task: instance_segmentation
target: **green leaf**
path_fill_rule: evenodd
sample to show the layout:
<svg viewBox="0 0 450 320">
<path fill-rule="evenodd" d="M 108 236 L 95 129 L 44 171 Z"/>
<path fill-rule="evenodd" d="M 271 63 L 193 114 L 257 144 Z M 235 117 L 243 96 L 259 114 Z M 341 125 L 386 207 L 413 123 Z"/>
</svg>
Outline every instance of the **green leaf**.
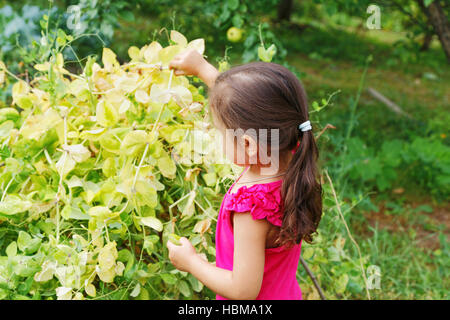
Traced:
<svg viewBox="0 0 450 320">
<path fill-rule="evenodd" d="M 112 126 L 116 124 L 119 118 L 119 116 L 118 112 L 115 108 L 109 101 L 105 100 L 101 100 L 97 105 L 96 110 L 96 117 L 97 121 L 101 126 L 108 127 Z"/>
<path fill-rule="evenodd" d="M 101 221 L 105 221 L 106 219 L 110 220 L 119 216 L 119 212 L 112 212 L 108 207 L 102 206 L 97 206 L 90 208 L 88 212 L 89 216 L 93 217 Z"/>
<path fill-rule="evenodd" d="M 48 281 L 52 279 L 57 265 L 57 263 L 53 261 L 48 260 L 43 263 L 41 271 L 35 274 L 33 279 L 37 282 L 44 282 Z"/>
<path fill-rule="evenodd" d="M 121 143 L 112 132 L 109 132 L 102 134 L 99 140 L 101 147 L 108 151 L 113 153 L 118 154 L 120 153 Z"/>
<path fill-rule="evenodd" d="M 116 242 L 110 242 L 102 248 L 100 250 L 98 257 L 99 271 L 97 273 L 102 281 L 109 283 L 113 282 L 116 274 L 115 269 L 116 265 L 116 261 L 118 254 L 116 247 Z"/>
<path fill-rule="evenodd" d="M 342 274 L 337 280 L 335 284 L 335 289 L 337 293 L 343 293 L 345 290 L 349 280 L 349 278 L 348 274 Z"/>
<path fill-rule="evenodd" d="M 145 226 L 147 226 L 154 229 L 159 232 L 160 232 L 163 230 L 163 226 L 160 220 L 155 217 L 145 217 L 140 219 L 140 223 Z"/>
<path fill-rule="evenodd" d="M 340 257 L 340 253 L 338 249 L 336 247 L 332 246 L 328 248 L 327 247 L 328 259 L 331 261 L 333 261 L 337 262 L 341 261 Z"/>
<path fill-rule="evenodd" d="M 75 206 L 66 205 L 61 212 L 61 216 L 65 219 L 84 220 L 89 220 L 90 218 L 90 216 L 82 211 L 81 210 L 81 209 Z"/>
<path fill-rule="evenodd" d="M 188 274 L 187 278 L 192 287 L 193 291 L 197 292 L 201 292 L 201 291 L 203 288 L 203 284 L 191 274 Z"/>
<path fill-rule="evenodd" d="M 176 168 L 176 166 L 172 159 L 168 156 L 163 156 L 157 160 L 157 164 L 159 169 L 160 169 L 162 175 L 166 177 L 171 179 L 175 178 Z"/>
<path fill-rule="evenodd" d="M 121 146 L 121 152 L 125 155 L 132 157 L 136 156 L 139 152 L 143 151 L 144 148 L 146 143 L 149 142 L 150 138 L 148 134 L 143 130 L 136 130 L 128 133 L 123 140 Z"/>
<path fill-rule="evenodd" d="M 236 14 L 235 14 L 232 19 L 232 22 L 233 26 L 238 27 L 236 28 L 241 28 L 243 24 L 244 21 L 243 20 L 241 16 L 242 15 Z"/>
<path fill-rule="evenodd" d="M 21 231 L 20 230 L 19 235 L 17 241 L 17 243 L 19 250 L 24 251 L 27 246 L 28 246 L 32 239 L 32 238 L 27 232 Z"/>
<path fill-rule="evenodd" d="M 123 10 L 119 12 L 121 13 L 120 14 L 121 18 L 128 22 L 133 22 L 135 18 L 134 13 L 128 10 Z"/>
<path fill-rule="evenodd" d="M 12 257 L 16 256 L 17 252 L 17 243 L 14 241 L 10 243 L 6 249 L 6 253 L 8 257 Z"/>
<path fill-rule="evenodd" d="M 239 4 L 239 0 L 228 0 L 228 8 L 232 10 L 236 10 L 238 8 Z"/>
<path fill-rule="evenodd" d="M 265 49 L 262 45 L 258 47 L 258 56 L 262 61 L 267 62 L 271 62 L 273 57 L 276 53 L 276 47 L 273 43 L 269 48 Z"/>
<path fill-rule="evenodd" d="M 126 262 L 130 260 L 128 259 L 133 259 L 133 256 L 131 252 L 127 249 L 123 249 L 118 252 L 118 256 L 117 260 L 122 262 Z"/>
<path fill-rule="evenodd" d="M 14 127 L 14 122 L 10 120 L 6 121 L 1 124 L 0 125 L 0 139 L 4 139 L 8 137 L 10 134 L 10 133 Z"/>
<path fill-rule="evenodd" d="M 306 248 L 302 250 L 302 255 L 305 260 L 311 259 L 314 254 L 314 249 L 310 247 L 306 247 Z"/>
<path fill-rule="evenodd" d="M 115 175 L 116 172 L 115 159 L 116 158 L 110 157 L 106 159 L 103 164 L 102 169 L 103 174 L 107 177 L 111 177 Z"/>
<path fill-rule="evenodd" d="M 170 285 L 175 285 L 177 281 L 177 277 L 172 274 L 168 273 L 163 273 L 159 276 L 161 276 L 162 280 L 166 283 Z"/>
<path fill-rule="evenodd" d="M 85 74 L 89 77 L 92 76 L 92 68 L 96 60 L 96 57 L 94 56 L 89 56 L 84 69 Z"/>
<path fill-rule="evenodd" d="M 69 219 L 70 214 L 72 210 L 71 211 L 71 207 L 70 205 L 66 205 L 61 211 L 60 214 L 63 218 L 67 220 L 68 219 Z"/>
<path fill-rule="evenodd" d="M 18 236 L 17 243 L 19 250 L 20 250 L 26 254 L 31 254 L 37 251 L 40 245 L 42 240 L 38 238 L 32 238 L 27 232 L 21 231 L 20 231 Z"/>
<path fill-rule="evenodd" d="M 134 288 L 130 294 L 131 297 L 137 297 L 139 294 L 141 290 L 141 287 L 139 283 L 137 283 L 137 284 Z"/>
<path fill-rule="evenodd" d="M 158 197 L 155 189 L 149 181 L 145 180 L 137 180 L 136 183 L 135 188 L 138 200 L 138 203 L 143 206 L 146 205 L 150 207 L 150 208 L 154 208 L 157 206 L 158 202 Z"/>
<path fill-rule="evenodd" d="M 18 111 L 14 108 L 1 108 L 0 111 L 0 123 L 1 123 L 8 120 L 17 121 L 20 117 L 20 115 Z"/>
<path fill-rule="evenodd" d="M 192 292 L 187 282 L 183 280 L 179 280 L 181 281 L 178 281 L 177 286 L 178 290 L 186 297 L 190 297 L 192 294 Z"/>
<path fill-rule="evenodd" d="M 6 300 L 8 296 L 8 292 L 4 289 L 0 288 L 0 300 Z"/>
<path fill-rule="evenodd" d="M 33 204 L 29 201 L 23 200 L 20 197 L 12 195 L 8 197 L 4 201 L 0 202 L 0 213 L 6 215 L 14 215 L 29 210 Z"/>
<path fill-rule="evenodd" d="M 150 300 L 150 297 L 148 292 L 147 289 L 143 288 L 142 287 L 139 294 L 136 298 L 136 300 Z"/>
<path fill-rule="evenodd" d="M 202 175 L 203 179 L 204 179 L 207 186 L 215 186 L 217 181 L 217 176 L 215 172 L 211 172 Z"/>
</svg>

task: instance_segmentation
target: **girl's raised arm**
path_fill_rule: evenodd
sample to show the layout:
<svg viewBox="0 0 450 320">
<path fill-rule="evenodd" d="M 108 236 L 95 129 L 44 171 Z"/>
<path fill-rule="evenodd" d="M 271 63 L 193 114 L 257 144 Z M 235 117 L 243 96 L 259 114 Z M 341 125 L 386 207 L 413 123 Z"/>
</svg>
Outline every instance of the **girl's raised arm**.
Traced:
<svg viewBox="0 0 450 320">
<path fill-rule="evenodd" d="M 174 57 L 170 63 L 169 68 L 175 70 L 175 75 L 193 75 L 198 77 L 207 84 L 209 88 L 213 87 L 215 80 L 219 74 L 219 71 L 205 59 L 204 59 L 202 55 L 195 50 L 188 50 Z"/>
</svg>

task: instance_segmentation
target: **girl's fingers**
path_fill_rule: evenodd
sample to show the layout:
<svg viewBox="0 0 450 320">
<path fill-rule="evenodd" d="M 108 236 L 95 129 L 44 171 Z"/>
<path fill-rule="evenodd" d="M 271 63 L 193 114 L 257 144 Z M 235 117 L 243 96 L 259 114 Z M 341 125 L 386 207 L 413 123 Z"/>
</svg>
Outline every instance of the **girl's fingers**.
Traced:
<svg viewBox="0 0 450 320">
<path fill-rule="evenodd" d="M 169 69 L 173 69 L 175 74 L 175 75 L 179 76 L 187 74 L 180 68 L 180 64 L 177 62 L 171 62 L 169 65 Z"/>
<path fill-rule="evenodd" d="M 169 64 L 169 68 L 179 68 L 180 64 L 180 63 L 179 59 L 175 58 L 174 59 L 173 58 Z"/>
<path fill-rule="evenodd" d="M 179 240 L 182 245 L 186 245 L 191 243 L 190 242 L 186 237 L 181 237 L 180 240 Z"/>
</svg>

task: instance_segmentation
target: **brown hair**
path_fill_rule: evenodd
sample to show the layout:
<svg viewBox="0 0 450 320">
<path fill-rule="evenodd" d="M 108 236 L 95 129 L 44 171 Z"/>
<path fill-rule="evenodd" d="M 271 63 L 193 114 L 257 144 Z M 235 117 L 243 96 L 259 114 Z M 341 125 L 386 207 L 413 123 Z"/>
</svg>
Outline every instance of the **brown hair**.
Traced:
<svg viewBox="0 0 450 320">
<path fill-rule="evenodd" d="M 274 63 L 260 62 L 254 62 L 234 67 L 218 76 L 210 93 L 209 104 L 215 116 L 229 129 L 269 129 L 279 129 L 279 151 L 281 155 L 292 150 L 300 143 L 288 166 L 282 186 L 283 213 L 283 222 L 278 237 L 277 242 L 281 244 L 289 244 L 298 243 L 303 239 L 308 242 L 312 242 L 312 236 L 316 231 L 322 215 L 322 189 L 319 179 L 317 166 L 318 150 L 312 131 L 301 132 L 298 125 L 308 120 L 308 106 L 306 93 L 302 85 L 295 75 L 285 67 Z"/>
</svg>

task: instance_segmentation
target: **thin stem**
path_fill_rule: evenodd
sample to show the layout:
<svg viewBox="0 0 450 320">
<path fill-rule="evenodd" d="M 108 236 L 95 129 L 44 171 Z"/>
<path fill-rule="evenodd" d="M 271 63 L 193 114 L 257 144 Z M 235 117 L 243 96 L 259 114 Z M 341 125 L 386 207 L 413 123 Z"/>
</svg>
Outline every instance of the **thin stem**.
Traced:
<svg viewBox="0 0 450 320">
<path fill-rule="evenodd" d="M 110 242 L 110 239 L 107 225 L 106 221 L 104 221 L 104 225 L 105 231 L 107 237 L 107 241 Z"/>
<path fill-rule="evenodd" d="M 15 177 L 15 175 L 13 175 L 7 185 L 4 191 L 1 199 L 0 202 L 3 202 L 5 197 L 7 193 L 7 191 Z"/>
<path fill-rule="evenodd" d="M 317 140 L 319 139 L 324 132 L 328 129 L 336 129 L 336 127 L 328 123 L 320 132 L 315 138 Z"/>
<path fill-rule="evenodd" d="M 261 24 L 261 22 L 258 26 L 259 37 L 260 39 L 261 46 L 265 47 L 264 46 L 264 43 L 262 35 Z"/>
<path fill-rule="evenodd" d="M 303 266 L 313 282 L 313 283 L 317 290 L 322 300 L 327 300 L 315 276 L 308 266 L 306 262 L 303 258 L 304 257 L 300 257 L 300 261 Z"/>
<path fill-rule="evenodd" d="M 18 81 L 24 81 L 18 77 L 11 72 L 5 67 L 3 70 L 9 75 L 14 78 Z"/>
<path fill-rule="evenodd" d="M 63 120 L 64 118 L 64 144 L 67 145 L 67 116 L 64 116 Z"/>
<path fill-rule="evenodd" d="M 166 90 L 170 90 L 171 89 L 171 85 L 174 71 L 174 69 L 171 69 L 170 76 L 169 75 L 168 89 Z"/>
<path fill-rule="evenodd" d="M 343 215 L 341 209 L 332 181 L 329 175 L 327 170 L 325 170 L 325 173 L 330 184 L 331 189 L 337 208 L 339 214 L 342 220 L 347 232 L 350 239 L 352 241 L 356 248 L 359 256 L 359 262 L 365 285 L 366 293 L 369 300 L 371 300 L 370 292 L 369 291 L 368 286 L 368 282 L 366 277 L 364 268 L 362 260 L 362 257 L 359 245 L 358 244 L 353 237 L 351 233 Z"/>
<path fill-rule="evenodd" d="M 144 160 L 147 154 L 149 147 L 149 143 L 146 143 L 146 146 L 144 152 L 137 169 L 136 172 L 133 182 L 132 189 L 133 193 L 135 191 L 135 187 L 137 180 L 138 175 L 141 168 Z"/>
<path fill-rule="evenodd" d="M 57 199 L 56 208 L 56 243 L 59 244 L 60 230 L 60 224 L 59 222 L 60 218 L 59 203 L 59 199 Z M 59 198 L 59 195 L 58 196 Z"/>
</svg>

